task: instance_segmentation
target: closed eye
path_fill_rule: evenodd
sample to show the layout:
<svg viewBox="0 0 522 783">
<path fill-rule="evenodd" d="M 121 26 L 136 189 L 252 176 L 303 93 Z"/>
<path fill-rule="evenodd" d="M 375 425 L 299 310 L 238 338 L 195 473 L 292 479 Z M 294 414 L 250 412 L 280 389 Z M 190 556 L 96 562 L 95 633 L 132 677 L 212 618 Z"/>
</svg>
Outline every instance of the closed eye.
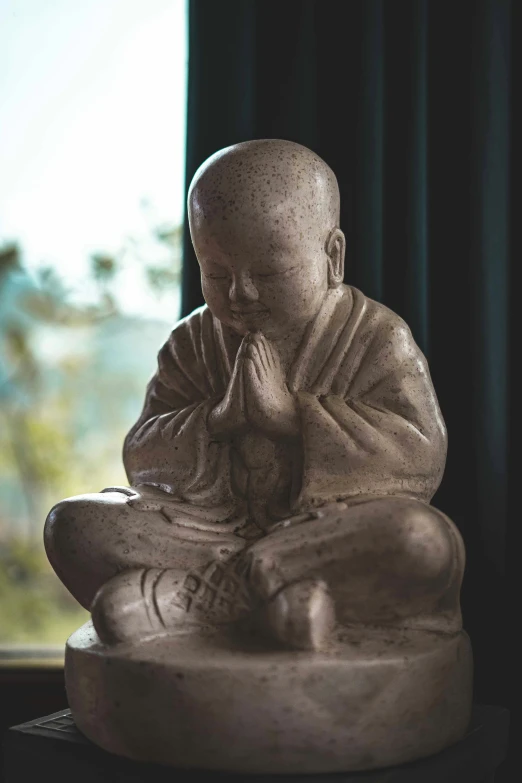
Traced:
<svg viewBox="0 0 522 783">
<path fill-rule="evenodd" d="M 256 276 L 261 278 L 265 278 L 279 276 L 287 275 L 291 273 L 297 269 L 299 265 L 295 265 L 285 270 L 263 273 L 257 273 Z"/>
<path fill-rule="evenodd" d="M 204 271 L 203 273 L 205 278 L 212 279 L 227 279 L 229 276 L 228 272 L 223 268 L 216 265 L 212 265 L 209 271 Z"/>
</svg>

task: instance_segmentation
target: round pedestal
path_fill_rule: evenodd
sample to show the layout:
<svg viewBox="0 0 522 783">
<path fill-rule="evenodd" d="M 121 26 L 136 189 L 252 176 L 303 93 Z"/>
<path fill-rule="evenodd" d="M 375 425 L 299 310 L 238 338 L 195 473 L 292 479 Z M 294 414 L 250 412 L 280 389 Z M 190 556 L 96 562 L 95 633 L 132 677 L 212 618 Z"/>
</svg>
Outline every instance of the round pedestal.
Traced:
<svg viewBox="0 0 522 783">
<path fill-rule="evenodd" d="M 183 767 L 256 773 L 304 773 L 360 770 L 397 764 L 434 753 L 461 738 L 468 727 L 472 697 L 472 658 L 469 640 L 464 631 L 452 637 L 417 631 L 343 630 L 329 654 L 275 650 L 263 641 L 235 636 L 230 632 L 158 637 L 133 645 L 103 646 L 89 622 L 69 638 L 66 651 L 66 685 L 70 708 L 81 732 L 106 750 L 135 759 Z"/>
</svg>

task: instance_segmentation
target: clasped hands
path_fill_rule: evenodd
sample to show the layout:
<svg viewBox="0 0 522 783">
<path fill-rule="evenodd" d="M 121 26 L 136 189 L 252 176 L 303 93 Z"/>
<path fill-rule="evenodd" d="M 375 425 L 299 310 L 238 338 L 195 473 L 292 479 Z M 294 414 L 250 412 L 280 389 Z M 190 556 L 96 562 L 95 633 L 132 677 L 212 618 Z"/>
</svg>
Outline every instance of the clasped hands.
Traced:
<svg viewBox="0 0 522 783">
<path fill-rule="evenodd" d="M 211 435 L 219 437 L 229 436 L 251 425 L 273 439 L 296 436 L 299 431 L 299 416 L 295 401 L 287 386 L 280 359 L 276 349 L 261 332 L 247 334 L 243 339 L 237 354 L 231 378 L 223 399 L 216 405 L 209 415 L 208 424 Z"/>
</svg>

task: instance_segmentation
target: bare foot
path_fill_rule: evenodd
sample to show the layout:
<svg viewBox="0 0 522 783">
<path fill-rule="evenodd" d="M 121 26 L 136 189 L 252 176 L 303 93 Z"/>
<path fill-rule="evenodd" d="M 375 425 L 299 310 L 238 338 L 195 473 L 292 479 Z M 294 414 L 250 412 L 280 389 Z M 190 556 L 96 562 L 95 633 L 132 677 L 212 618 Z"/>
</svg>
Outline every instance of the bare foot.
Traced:
<svg viewBox="0 0 522 783">
<path fill-rule="evenodd" d="M 202 626 L 227 624 L 241 618 L 251 610 L 250 597 L 243 576 L 232 563 L 230 568 L 216 561 L 200 572 L 188 572 L 171 569 L 129 569 L 118 574 L 101 587 L 94 599 L 91 609 L 93 624 L 101 640 L 108 644 L 130 641 L 158 634 L 189 631 Z"/>
<path fill-rule="evenodd" d="M 333 601 L 327 587 L 326 583 L 321 580 L 309 579 L 294 583 L 281 590 L 267 606 L 267 617 L 272 633 L 282 642 L 293 649 L 319 651 L 328 646 L 335 623 L 335 611 Z"/>
</svg>

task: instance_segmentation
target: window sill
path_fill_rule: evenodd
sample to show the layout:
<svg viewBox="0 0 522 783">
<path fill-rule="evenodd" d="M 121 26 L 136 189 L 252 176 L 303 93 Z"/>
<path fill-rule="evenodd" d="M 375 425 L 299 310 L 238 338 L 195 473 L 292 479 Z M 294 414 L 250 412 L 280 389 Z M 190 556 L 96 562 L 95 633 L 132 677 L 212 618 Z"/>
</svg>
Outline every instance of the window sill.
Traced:
<svg viewBox="0 0 522 783">
<path fill-rule="evenodd" d="M 63 670 L 64 660 L 64 648 L 57 646 L 48 647 L 42 646 L 6 646 L 0 646 L 0 680 L 3 679 L 2 674 L 9 670 L 16 669 L 58 669 Z"/>
</svg>

